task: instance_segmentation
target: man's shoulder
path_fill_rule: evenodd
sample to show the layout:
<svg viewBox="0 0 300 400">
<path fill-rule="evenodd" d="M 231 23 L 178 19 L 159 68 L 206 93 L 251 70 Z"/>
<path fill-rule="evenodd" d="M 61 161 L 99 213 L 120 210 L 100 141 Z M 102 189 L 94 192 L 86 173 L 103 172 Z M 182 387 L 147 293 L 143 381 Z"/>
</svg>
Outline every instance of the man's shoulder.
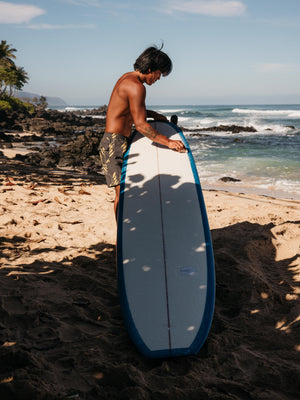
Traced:
<svg viewBox="0 0 300 400">
<path fill-rule="evenodd" d="M 137 92 L 135 91 L 143 92 L 145 91 L 145 87 L 135 74 L 131 72 L 132 73 L 128 72 L 130 73 L 126 73 L 120 78 L 119 83 L 120 87 L 124 89 L 126 89 L 126 91 L 132 91 Z"/>
<path fill-rule="evenodd" d="M 127 73 L 126 73 L 119 79 L 123 82 L 131 82 L 133 84 L 142 85 L 141 81 L 139 80 L 137 75 L 133 72 L 129 72 Z"/>
</svg>

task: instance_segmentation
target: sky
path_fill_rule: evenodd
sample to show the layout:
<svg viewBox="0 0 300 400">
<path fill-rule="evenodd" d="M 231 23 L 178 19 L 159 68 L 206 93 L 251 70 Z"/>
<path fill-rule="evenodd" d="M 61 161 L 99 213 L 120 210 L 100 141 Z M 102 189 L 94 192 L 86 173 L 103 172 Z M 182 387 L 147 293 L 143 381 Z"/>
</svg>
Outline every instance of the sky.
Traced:
<svg viewBox="0 0 300 400">
<path fill-rule="evenodd" d="M 133 70 L 133 65 L 137 57 L 149 46 L 165 44 L 163 49 L 173 61 L 173 72 L 147 89 L 147 105 L 278 104 L 300 104 L 300 0 L 150 0 L 19 0 L 13 1 L 0 1 L 0 40 L 4 40 L 17 50 L 15 63 L 25 69 L 30 79 L 23 89 L 40 95 L 60 97 L 70 105 L 107 105 L 114 84 L 123 73 Z"/>
</svg>

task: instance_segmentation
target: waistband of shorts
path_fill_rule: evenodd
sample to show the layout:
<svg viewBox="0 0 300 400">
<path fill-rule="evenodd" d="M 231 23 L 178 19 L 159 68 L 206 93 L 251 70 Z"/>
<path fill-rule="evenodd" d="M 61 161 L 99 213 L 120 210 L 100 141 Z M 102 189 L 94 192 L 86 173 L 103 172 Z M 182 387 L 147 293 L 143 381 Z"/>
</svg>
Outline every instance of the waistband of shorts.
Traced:
<svg viewBox="0 0 300 400">
<path fill-rule="evenodd" d="M 122 138 L 120 139 L 124 139 L 123 140 L 128 142 L 129 138 L 130 137 L 127 137 L 121 134 L 114 132 L 104 132 L 104 133 L 103 137 L 104 135 L 108 136 L 108 135 L 112 137 L 112 136 Z"/>
<path fill-rule="evenodd" d="M 114 132 L 104 132 L 104 134 L 111 135 L 117 135 L 121 137 L 123 137 L 127 139 L 129 139 L 127 137 L 121 134 Z"/>
</svg>

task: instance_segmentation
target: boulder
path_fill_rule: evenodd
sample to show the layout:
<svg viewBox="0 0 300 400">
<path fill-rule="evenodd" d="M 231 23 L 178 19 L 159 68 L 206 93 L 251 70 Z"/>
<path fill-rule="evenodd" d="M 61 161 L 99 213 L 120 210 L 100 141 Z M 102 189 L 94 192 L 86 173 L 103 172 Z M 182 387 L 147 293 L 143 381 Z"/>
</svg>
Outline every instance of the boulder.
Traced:
<svg viewBox="0 0 300 400">
<path fill-rule="evenodd" d="M 242 180 L 230 177 L 223 177 L 219 179 L 219 181 L 226 182 L 239 182 Z"/>
<path fill-rule="evenodd" d="M 180 127 L 183 131 L 192 132 L 229 132 L 233 133 L 248 132 L 257 132 L 257 131 L 254 127 L 250 126 L 246 126 L 230 125 L 220 125 L 218 126 L 217 126 L 205 128 L 189 129 L 189 128 Z M 198 136 L 197 135 L 201 136 L 202 135 L 196 133 L 192 135 Z"/>
</svg>

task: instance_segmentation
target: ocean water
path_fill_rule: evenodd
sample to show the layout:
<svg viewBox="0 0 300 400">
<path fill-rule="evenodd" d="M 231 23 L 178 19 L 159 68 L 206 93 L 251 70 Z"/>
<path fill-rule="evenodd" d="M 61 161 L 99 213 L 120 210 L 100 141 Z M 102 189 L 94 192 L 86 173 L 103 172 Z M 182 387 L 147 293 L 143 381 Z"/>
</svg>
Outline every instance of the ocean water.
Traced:
<svg viewBox="0 0 300 400">
<path fill-rule="evenodd" d="M 250 106 L 155 106 L 155 110 L 169 117 L 175 113 L 178 117 L 178 125 L 185 128 L 198 130 L 225 125 L 235 125 L 255 128 L 257 132 L 242 132 L 235 134 L 229 132 L 207 131 L 199 131 L 202 136 L 193 136 L 190 132 L 183 130 L 191 148 L 197 167 L 202 187 L 207 188 L 211 187 L 220 188 L 241 192 L 251 192 L 278 197 L 300 199 L 300 105 L 252 105 Z M 228 177 L 241 180 L 238 182 L 222 183 L 219 178 Z"/>
<path fill-rule="evenodd" d="M 148 107 L 169 117 L 175 113 L 178 117 L 178 125 L 183 128 L 183 132 L 191 147 L 198 171 L 202 187 L 228 190 L 247 193 L 252 192 L 259 194 L 285 198 L 300 199 L 300 105 L 257 105 L 207 106 L 191 105 L 161 106 L 160 105 Z M 218 126 L 225 125 L 251 126 L 258 132 L 242 132 L 238 133 L 211 131 L 199 131 L 202 136 L 194 136 L 184 128 L 199 130 Z M 240 181 L 224 183 L 219 180 L 223 177 L 230 177 Z M 73 109 L 96 108 L 81 106 Z"/>
</svg>

